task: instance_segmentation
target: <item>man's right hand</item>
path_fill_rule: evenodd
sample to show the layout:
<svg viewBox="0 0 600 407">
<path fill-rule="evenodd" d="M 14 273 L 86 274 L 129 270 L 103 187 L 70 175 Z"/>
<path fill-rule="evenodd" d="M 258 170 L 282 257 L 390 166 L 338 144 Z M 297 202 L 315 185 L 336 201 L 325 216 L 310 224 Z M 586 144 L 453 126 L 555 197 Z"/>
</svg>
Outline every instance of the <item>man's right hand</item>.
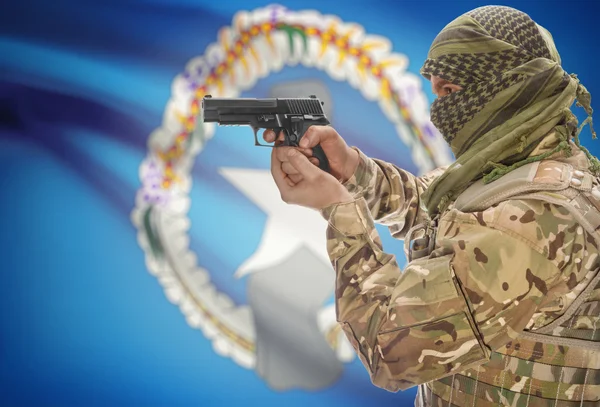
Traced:
<svg viewBox="0 0 600 407">
<path fill-rule="evenodd" d="M 318 166 L 318 160 L 312 156 L 312 148 L 319 143 L 328 159 L 330 168 L 330 173 L 342 183 L 348 180 L 354 173 L 358 165 L 358 152 L 347 145 L 343 138 L 339 135 L 335 129 L 329 126 L 320 126 L 316 125 L 310 127 L 302 138 L 300 144 L 300 148 L 292 147 L 277 147 L 273 153 L 277 155 L 277 160 L 281 162 L 281 167 L 284 172 L 292 182 L 296 183 L 303 179 L 299 172 L 289 163 L 288 154 L 289 148 L 294 148 L 306 155 L 313 164 Z M 280 133 L 275 141 L 276 137 L 274 130 L 267 130 L 263 133 L 263 137 L 266 142 L 278 144 L 284 140 L 283 132 Z"/>
</svg>

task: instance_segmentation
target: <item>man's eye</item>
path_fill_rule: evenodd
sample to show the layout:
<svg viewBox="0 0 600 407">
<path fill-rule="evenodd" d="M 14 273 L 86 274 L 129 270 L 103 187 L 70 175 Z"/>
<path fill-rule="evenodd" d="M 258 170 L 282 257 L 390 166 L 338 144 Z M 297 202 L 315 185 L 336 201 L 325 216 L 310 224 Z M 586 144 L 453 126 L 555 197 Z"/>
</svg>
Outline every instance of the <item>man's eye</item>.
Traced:
<svg viewBox="0 0 600 407">
<path fill-rule="evenodd" d="M 444 95 L 448 95 L 452 93 L 453 91 L 454 90 L 450 87 L 444 87 L 443 89 Z"/>
</svg>

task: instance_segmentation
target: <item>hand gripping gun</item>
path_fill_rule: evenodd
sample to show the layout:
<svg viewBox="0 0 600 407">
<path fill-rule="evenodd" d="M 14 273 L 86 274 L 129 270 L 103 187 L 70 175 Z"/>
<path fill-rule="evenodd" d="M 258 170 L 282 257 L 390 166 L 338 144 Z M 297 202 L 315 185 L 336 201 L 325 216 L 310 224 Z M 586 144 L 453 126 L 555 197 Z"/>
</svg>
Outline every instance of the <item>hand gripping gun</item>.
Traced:
<svg viewBox="0 0 600 407">
<path fill-rule="evenodd" d="M 323 103 L 314 95 L 306 98 L 214 98 L 207 94 L 202 101 L 204 122 L 215 122 L 221 125 L 248 125 L 253 128 L 256 146 L 276 147 L 281 146 L 298 146 L 301 139 L 311 125 L 326 125 L 330 124 L 322 108 Z M 285 137 L 283 143 L 272 145 L 259 143 L 257 133 L 261 129 L 273 129 L 277 136 L 282 130 Z M 320 144 L 312 148 L 313 156 L 319 160 L 319 168 L 329 173 L 329 164 Z"/>
</svg>

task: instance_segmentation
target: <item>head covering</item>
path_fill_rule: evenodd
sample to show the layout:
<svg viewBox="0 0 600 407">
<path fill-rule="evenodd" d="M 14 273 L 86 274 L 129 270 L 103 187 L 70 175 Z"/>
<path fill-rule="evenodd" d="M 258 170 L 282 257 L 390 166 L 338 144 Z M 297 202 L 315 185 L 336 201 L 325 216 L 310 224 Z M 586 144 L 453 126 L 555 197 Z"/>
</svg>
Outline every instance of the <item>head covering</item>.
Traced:
<svg viewBox="0 0 600 407">
<path fill-rule="evenodd" d="M 570 108 L 576 98 L 589 115 L 585 122 L 591 122 L 591 97 L 575 76 L 567 74 L 560 65 L 561 60 L 550 33 L 536 23 L 526 14 L 513 8 L 501 6 L 485 6 L 470 11 L 451 22 L 435 38 L 420 73 L 428 79 L 434 75 L 461 86 L 461 90 L 435 100 L 431 107 L 431 120 L 449 144 L 457 160 L 428 189 L 423 197 L 425 206 L 432 216 L 444 208 L 447 202 L 452 201 L 474 181 L 485 175 L 484 181 L 490 182 L 520 165 L 545 158 L 559 150 L 569 150 L 569 139 L 575 136 L 575 142 L 579 147 L 577 121 Z M 554 130 L 561 141 L 554 150 L 542 156 L 528 157 L 542 139 Z M 582 147 L 592 161 L 593 170 L 600 170 L 600 164 Z"/>
</svg>

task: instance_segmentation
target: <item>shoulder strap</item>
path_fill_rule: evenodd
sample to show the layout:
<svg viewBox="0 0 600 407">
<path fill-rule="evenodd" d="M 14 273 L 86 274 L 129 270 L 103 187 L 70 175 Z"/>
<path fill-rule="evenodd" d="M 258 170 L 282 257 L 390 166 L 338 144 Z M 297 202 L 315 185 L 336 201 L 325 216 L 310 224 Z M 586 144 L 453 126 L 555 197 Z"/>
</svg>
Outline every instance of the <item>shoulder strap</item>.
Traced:
<svg viewBox="0 0 600 407">
<path fill-rule="evenodd" d="M 562 190 L 568 187 L 574 169 L 568 164 L 551 161 L 535 162 L 521 166 L 489 184 L 484 184 L 482 179 L 475 182 L 456 199 L 453 207 L 464 212 L 471 212 L 484 210 L 495 204 L 511 198 L 516 195 L 538 191 Z M 536 178 L 543 178 L 545 182 L 536 182 Z M 543 174 L 546 172 L 553 172 L 553 174 Z"/>
<path fill-rule="evenodd" d="M 454 208 L 463 212 L 470 212 L 481 211 L 503 201 L 511 199 L 538 199 L 565 207 L 587 231 L 600 241 L 598 230 L 600 226 L 600 187 L 594 184 L 594 177 L 589 173 L 574 169 L 572 165 L 564 162 L 546 160 L 527 164 L 488 184 L 484 184 L 482 179 L 475 182 L 460 195 L 454 203 Z"/>
</svg>

